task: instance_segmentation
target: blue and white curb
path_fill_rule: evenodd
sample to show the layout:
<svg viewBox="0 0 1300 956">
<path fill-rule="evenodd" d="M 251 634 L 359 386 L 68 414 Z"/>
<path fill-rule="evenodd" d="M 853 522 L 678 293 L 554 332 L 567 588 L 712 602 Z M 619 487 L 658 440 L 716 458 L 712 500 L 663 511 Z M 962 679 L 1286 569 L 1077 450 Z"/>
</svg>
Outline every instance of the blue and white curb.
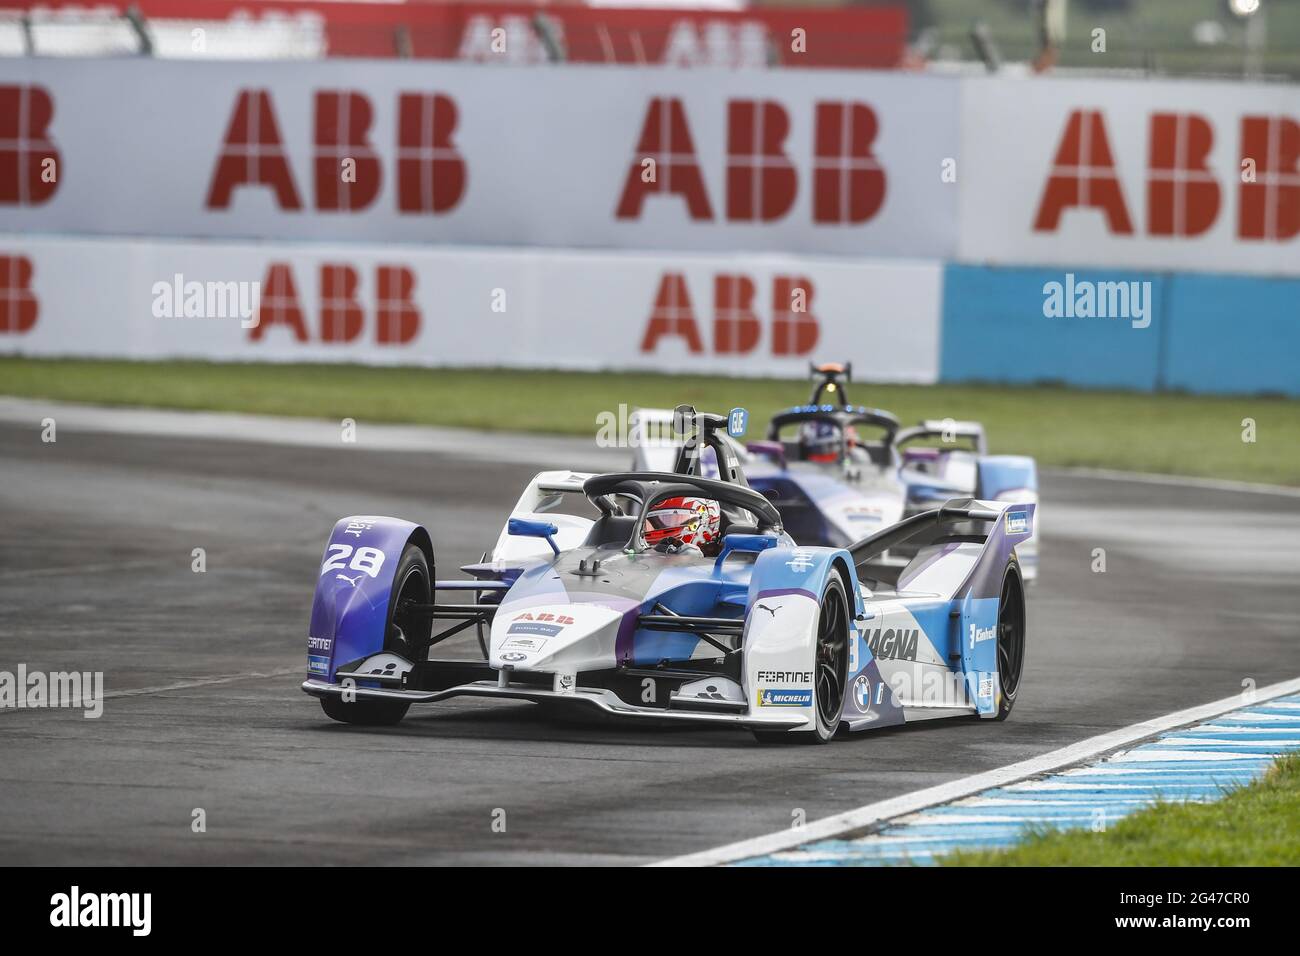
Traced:
<svg viewBox="0 0 1300 956">
<path fill-rule="evenodd" d="M 890 821 L 880 832 L 854 840 L 828 840 L 744 861 L 736 865 L 927 865 L 956 850 L 985 850 L 1013 846 L 1034 829 L 1104 829 L 1128 814 L 1161 801 L 1212 802 L 1229 790 L 1256 780 L 1279 755 L 1300 749 L 1300 695 L 1226 714 L 1214 720 L 1167 733 L 1153 741 L 1116 754 L 1100 762 L 995 789 Z"/>
<path fill-rule="evenodd" d="M 1132 725 L 1021 762 L 875 803 L 791 829 L 664 861 L 655 865 L 862 865 L 927 864 L 956 849 L 1004 848 L 1022 839 L 1028 829 L 1049 827 L 1098 829 L 1158 800 L 1204 802 L 1219 799 L 1227 790 L 1256 780 L 1278 756 L 1300 749 L 1300 678 L 1260 689 L 1249 697 L 1239 695 Z"/>
</svg>

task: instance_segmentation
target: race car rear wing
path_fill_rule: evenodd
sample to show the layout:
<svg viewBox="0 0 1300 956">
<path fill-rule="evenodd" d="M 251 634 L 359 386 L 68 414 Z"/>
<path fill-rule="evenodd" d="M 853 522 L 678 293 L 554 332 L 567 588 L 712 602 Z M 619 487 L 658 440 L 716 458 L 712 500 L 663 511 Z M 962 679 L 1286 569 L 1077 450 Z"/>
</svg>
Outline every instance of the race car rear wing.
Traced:
<svg viewBox="0 0 1300 956">
<path fill-rule="evenodd" d="M 861 579 L 895 586 L 902 575 L 908 574 L 907 568 L 889 560 L 889 549 L 905 549 L 915 552 L 933 545 L 979 544 L 983 546 L 979 564 L 1002 564 L 1014 546 L 1028 539 L 1033 533 L 1034 505 L 966 499 L 951 499 L 938 509 L 919 513 L 858 541 L 848 548 Z"/>
<path fill-rule="evenodd" d="M 923 439 L 936 439 L 942 444 L 947 445 L 963 440 L 969 440 L 978 455 L 987 455 L 987 440 L 982 424 L 971 421 L 956 421 L 950 418 L 942 420 L 926 420 L 917 425 L 900 430 L 894 436 L 894 443 L 896 447 Z"/>
</svg>

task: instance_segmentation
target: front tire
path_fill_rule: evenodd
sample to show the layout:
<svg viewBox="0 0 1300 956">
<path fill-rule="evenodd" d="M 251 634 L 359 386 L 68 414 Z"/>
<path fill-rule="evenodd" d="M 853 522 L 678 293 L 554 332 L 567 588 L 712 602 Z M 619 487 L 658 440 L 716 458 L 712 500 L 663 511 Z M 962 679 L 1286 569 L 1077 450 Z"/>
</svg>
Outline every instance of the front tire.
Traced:
<svg viewBox="0 0 1300 956">
<path fill-rule="evenodd" d="M 833 738 L 839 727 L 844 704 L 849 653 L 849 602 L 843 581 L 839 572 L 832 572 L 823 591 L 818 617 L 813 665 L 813 698 L 814 726 L 811 732 L 798 732 L 754 730 L 754 734 L 759 743 L 792 743 L 825 744 Z"/>
<path fill-rule="evenodd" d="M 427 659 L 432 629 L 431 619 L 406 609 L 409 604 L 428 604 L 431 599 L 431 576 L 427 558 L 423 550 L 414 544 L 408 544 L 402 554 L 389 597 L 385 636 L 384 651 L 394 654 L 419 666 Z M 321 703 L 324 713 L 333 720 L 361 726 L 390 726 L 401 721 L 409 709 L 409 702 L 384 700 L 362 699 L 346 702 L 337 697 L 322 697 Z"/>
</svg>

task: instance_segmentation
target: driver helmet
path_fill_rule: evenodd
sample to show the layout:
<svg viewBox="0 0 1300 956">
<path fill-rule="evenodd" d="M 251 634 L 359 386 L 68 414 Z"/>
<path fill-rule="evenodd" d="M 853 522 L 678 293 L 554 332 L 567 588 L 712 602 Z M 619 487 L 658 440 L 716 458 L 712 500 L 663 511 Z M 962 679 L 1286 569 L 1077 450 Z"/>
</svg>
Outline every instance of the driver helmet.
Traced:
<svg viewBox="0 0 1300 956">
<path fill-rule="evenodd" d="M 815 462 L 834 462 L 839 458 L 841 439 L 838 426 L 828 421 L 810 421 L 800 425 L 800 444 L 804 460 Z"/>
<path fill-rule="evenodd" d="M 720 530 L 720 508 L 716 500 L 693 497 L 673 497 L 662 500 L 647 512 L 644 531 L 646 542 L 653 547 L 672 539 L 681 545 L 692 546 L 701 549 L 719 539 Z"/>
</svg>

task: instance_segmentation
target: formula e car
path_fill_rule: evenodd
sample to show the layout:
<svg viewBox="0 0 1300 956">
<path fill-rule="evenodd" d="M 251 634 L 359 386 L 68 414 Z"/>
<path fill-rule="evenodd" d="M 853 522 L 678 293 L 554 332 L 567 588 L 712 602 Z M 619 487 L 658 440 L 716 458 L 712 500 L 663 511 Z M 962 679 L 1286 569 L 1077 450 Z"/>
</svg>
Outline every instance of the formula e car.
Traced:
<svg viewBox="0 0 1300 956">
<path fill-rule="evenodd" d="M 325 548 L 311 612 L 305 692 L 320 699 L 325 715 L 352 724 L 396 724 L 413 703 L 431 703 L 460 695 L 523 700 L 635 720 L 680 721 L 747 728 L 761 741 L 828 741 L 839 731 L 859 731 L 927 718 L 966 715 L 1002 720 L 1010 713 L 1019 692 L 1026 640 L 1024 586 L 1015 548 L 1032 535 L 1034 506 L 957 498 L 841 548 L 796 545 L 771 500 L 750 486 L 723 428 L 743 415 L 698 415 L 687 409 L 688 431 L 671 471 L 593 475 L 549 470 L 531 479 L 507 520 L 487 561 L 462 567 L 465 579 L 439 580 L 434 575 L 437 529 L 390 517 L 356 516 L 338 521 Z M 665 503 L 685 501 L 716 522 L 717 536 L 697 547 L 660 535 L 655 519 Z M 471 627 L 479 631 L 484 661 L 436 659 L 430 648 Z M 916 554 L 903 568 L 879 561 L 882 555 L 907 543 Z M 715 479 L 698 473 L 703 447 L 721 464 Z"/>
<path fill-rule="evenodd" d="M 984 430 L 979 423 L 948 419 L 927 421 L 905 429 L 890 412 L 851 404 L 847 396 L 851 364 L 810 365 L 814 386 L 808 403 L 779 411 L 769 423 L 765 439 L 742 445 L 733 440 L 731 450 L 743 464 L 749 483 L 775 501 L 786 530 L 799 544 L 844 547 L 870 533 L 961 496 L 1020 504 L 1038 504 L 1036 461 L 1026 456 L 989 455 Z M 662 468 L 675 455 L 671 410 L 638 408 L 633 414 L 630 430 L 634 468 Z M 1023 541 L 1017 549 L 1026 582 L 1036 580 L 1038 566 L 1037 541 Z M 914 554 L 904 547 L 887 556 L 887 560 L 909 562 Z M 716 474 L 716 464 L 707 451 L 701 463 L 704 475 Z"/>
</svg>

